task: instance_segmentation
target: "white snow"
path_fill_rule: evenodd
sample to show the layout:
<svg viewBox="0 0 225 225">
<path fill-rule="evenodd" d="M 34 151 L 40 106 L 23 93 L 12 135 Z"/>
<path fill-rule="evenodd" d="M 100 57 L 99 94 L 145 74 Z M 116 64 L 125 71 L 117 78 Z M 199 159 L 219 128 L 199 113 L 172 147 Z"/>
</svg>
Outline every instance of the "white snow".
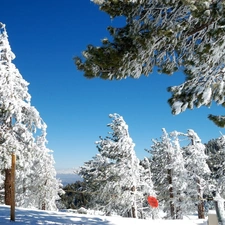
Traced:
<svg viewBox="0 0 225 225">
<path fill-rule="evenodd" d="M 176 101 L 173 105 L 172 107 L 174 111 L 174 113 L 175 115 L 180 114 L 182 105 L 183 105 L 183 102 L 180 101 Z"/>
<path fill-rule="evenodd" d="M 18 225 L 32 224 L 33 225 L 66 225 L 64 224 L 73 225 L 71 224 L 78 225 L 123 225 L 127 224 L 132 225 L 164 225 L 207 225 L 207 220 L 199 220 L 193 217 L 187 218 L 181 221 L 182 220 L 144 220 L 138 219 L 117 217 L 113 217 L 94 215 L 90 215 L 78 214 L 66 212 L 60 212 L 46 211 L 26 209 L 20 208 L 16 208 L 16 219 L 15 224 Z M 12 225 L 15 223 L 10 221 L 10 207 L 4 205 L 0 205 L 0 224 L 4 224 L 4 225 L 8 224 Z"/>
</svg>

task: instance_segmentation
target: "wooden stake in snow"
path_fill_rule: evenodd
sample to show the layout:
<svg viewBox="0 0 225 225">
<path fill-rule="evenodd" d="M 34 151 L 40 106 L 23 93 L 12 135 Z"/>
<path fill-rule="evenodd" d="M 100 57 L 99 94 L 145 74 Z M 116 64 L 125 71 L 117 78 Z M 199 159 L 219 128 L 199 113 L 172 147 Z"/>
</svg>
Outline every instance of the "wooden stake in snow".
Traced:
<svg viewBox="0 0 225 225">
<path fill-rule="evenodd" d="M 15 221 L 15 175 L 16 161 L 16 157 L 15 153 L 12 153 L 12 160 L 11 175 L 11 208 L 10 219 L 11 221 Z"/>
</svg>

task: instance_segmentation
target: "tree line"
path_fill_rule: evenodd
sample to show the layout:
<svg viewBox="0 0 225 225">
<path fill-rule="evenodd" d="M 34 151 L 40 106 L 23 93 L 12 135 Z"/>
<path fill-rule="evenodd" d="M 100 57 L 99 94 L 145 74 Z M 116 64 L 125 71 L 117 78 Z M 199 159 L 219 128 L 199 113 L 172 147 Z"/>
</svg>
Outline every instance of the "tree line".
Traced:
<svg viewBox="0 0 225 225">
<path fill-rule="evenodd" d="M 183 217 L 197 212 L 199 218 L 205 218 L 207 208 L 212 207 L 212 199 L 216 193 L 225 198 L 223 174 L 225 170 L 225 137 L 222 136 L 215 140 L 210 140 L 207 144 L 203 144 L 196 132 L 190 129 L 185 133 L 174 131 L 169 133 L 164 129 L 162 129 L 162 136 L 158 139 L 153 140 L 150 149 L 146 149 L 147 156 L 141 160 L 137 158 L 134 148 L 135 144 L 129 135 L 128 126 L 121 115 L 115 114 L 110 114 L 112 121 L 108 126 L 111 130 L 108 136 L 97 141 L 98 154 L 84 164 L 79 170 L 79 175 L 84 179 L 74 184 L 68 185 L 64 188 L 66 193 L 63 197 L 64 205 L 68 208 L 78 208 L 82 206 L 92 209 L 103 211 L 106 215 L 110 215 L 114 214 L 126 217 L 141 218 L 151 218 L 182 219 Z M 147 196 L 153 196 L 157 198 L 159 202 L 159 208 L 152 208 L 148 205 Z"/>
</svg>

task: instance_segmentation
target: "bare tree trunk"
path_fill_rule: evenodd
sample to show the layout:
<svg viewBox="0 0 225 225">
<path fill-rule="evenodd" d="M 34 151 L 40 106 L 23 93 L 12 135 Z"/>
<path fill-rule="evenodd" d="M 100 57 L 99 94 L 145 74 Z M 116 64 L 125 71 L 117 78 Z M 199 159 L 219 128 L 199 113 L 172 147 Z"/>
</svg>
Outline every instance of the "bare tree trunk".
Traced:
<svg viewBox="0 0 225 225">
<path fill-rule="evenodd" d="M 11 221 L 15 221 L 15 180 L 16 164 L 16 157 L 15 153 L 12 153 L 12 158 L 11 173 L 11 208 L 10 212 L 11 211 L 10 215 Z"/>
<path fill-rule="evenodd" d="M 42 203 L 42 208 L 40 209 L 45 210 L 46 210 L 46 208 L 45 203 Z"/>
<path fill-rule="evenodd" d="M 134 206 L 132 206 L 132 217 L 135 218 L 136 218 L 136 210 Z"/>
<path fill-rule="evenodd" d="M 204 205 L 203 201 L 202 201 L 198 203 L 198 218 L 201 219 L 205 219 L 204 206 Z"/>
<path fill-rule="evenodd" d="M 201 199 L 202 195 L 202 192 L 200 186 L 200 180 L 198 177 L 194 180 L 196 180 L 197 185 L 198 199 L 199 197 L 198 207 L 197 205 L 198 209 L 198 218 L 201 219 L 205 219 L 205 216 L 204 203 Z M 195 143 L 193 139 L 193 137 L 191 137 L 191 142 L 194 147 Z"/>
<path fill-rule="evenodd" d="M 5 205 L 11 205 L 12 198 L 11 193 L 11 169 L 5 169 L 5 179 L 4 183 L 5 193 Z"/>
<path fill-rule="evenodd" d="M 132 216 L 133 218 L 137 218 L 137 210 L 136 199 L 135 197 L 135 202 L 133 203 L 132 210 Z M 134 195 L 136 190 L 135 186 L 134 185 L 131 189 L 131 190 L 133 193 Z"/>
<path fill-rule="evenodd" d="M 44 196 L 42 196 L 41 210 L 46 210 L 46 198 L 45 200 L 46 196 L 45 198 L 46 193 L 46 191 Z M 44 184 L 44 189 L 47 184 L 47 179 Z"/>
<path fill-rule="evenodd" d="M 204 204 L 203 200 L 201 200 L 202 193 L 201 192 L 200 184 L 200 180 L 201 179 L 197 178 L 197 182 L 198 190 L 199 197 L 198 210 L 198 218 L 201 219 L 205 219 L 205 215 Z"/>
<path fill-rule="evenodd" d="M 173 195 L 172 179 L 172 170 L 170 169 L 168 169 L 168 182 L 170 187 L 169 188 L 170 203 L 170 207 L 171 217 L 173 219 L 175 219 L 175 209 L 173 201 L 174 196 Z"/>
</svg>

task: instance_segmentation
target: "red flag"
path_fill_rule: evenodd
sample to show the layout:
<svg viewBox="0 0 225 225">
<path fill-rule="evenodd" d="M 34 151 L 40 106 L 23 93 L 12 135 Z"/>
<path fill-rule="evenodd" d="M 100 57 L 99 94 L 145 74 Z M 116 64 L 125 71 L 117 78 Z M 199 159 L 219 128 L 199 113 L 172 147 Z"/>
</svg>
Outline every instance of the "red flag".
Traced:
<svg viewBox="0 0 225 225">
<path fill-rule="evenodd" d="M 155 197 L 151 196 L 148 196 L 147 200 L 150 206 L 154 208 L 157 208 L 158 206 L 158 201 Z"/>
</svg>

